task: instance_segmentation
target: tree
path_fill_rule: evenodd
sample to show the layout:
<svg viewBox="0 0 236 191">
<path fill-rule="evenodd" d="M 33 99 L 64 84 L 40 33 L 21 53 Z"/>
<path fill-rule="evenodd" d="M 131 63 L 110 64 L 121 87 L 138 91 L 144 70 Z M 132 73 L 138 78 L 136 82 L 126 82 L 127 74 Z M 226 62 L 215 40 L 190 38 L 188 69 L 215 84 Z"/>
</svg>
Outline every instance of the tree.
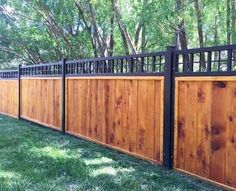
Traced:
<svg viewBox="0 0 236 191">
<path fill-rule="evenodd" d="M 157 0 L 113 0 L 109 1 L 101 0 L 69 0 L 65 1 L 61 0 L 56 1 L 50 0 L 37 0 L 33 1 L 25 0 L 0 0 L 0 55 L 1 67 L 16 67 L 18 63 L 29 64 L 40 64 L 58 61 L 65 57 L 69 59 L 76 59 L 90 57 L 99 57 L 128 54 L 132 54 L 165 50 L 167 45 L 173 44 L 174 36 L 179 42 L 180 49 L 192 48 L 232 43 L 236 43 L 236 15 L 235 0 L 225 0 L 225 4 L 220 0 L 167 0 L 163 1 Z M 204 55 L 200 55 L 200 60 L 204 70 L 206 64 Z"/>
<path fill-rule="evenodd" d="M 125 47 L 127 55 L 128 54 L 129 54 L 128 46 L 131 50 L 132 54 L 137 54 L 137 51 L 135 46 L 132 40 L 130 35 L 127 30 L 126 26 L 122 20 L 122 16 L 121 16 L 117 1 L 118 0 L 112 0 L 112 5 L 114 13 L 115 14 L 117 23 L 119 27 L 120 32 L 122 37 L 123 43 Z"/>
<path fill-rule="evenodd" d="M 230 44 L 231 42 L 231 27 L 230 29 L 231 25 L 231 13 L 230 0 L 226 0 L 227 8 L 227 19 L 226 23 L 227 27 L 227 43 Z"/>
<path fill-rule="evenodd" d="M 181 49 L 187 49 L 188 45 L 185 26 L 185 21 L 182 15 L 181 14 L 182 11 L 181 10 L 183 9 L 182 0 L 176 0 L 176 11 L 178 14 L 180 18 L 178 22 L 176 32 L 175 32 L 177 36 L 177 43 L 179 40 Z M 178 43 L 177 46 L 178 48 Z"/>
<path fill-rule="evenodd" d="M 202 15 L 199 3 L 199 0 L 194 0 L 194 4 L 196 13 L 197 25 L 197 29 L 199 38 L 199 42 L 200 48 L 203 48 L 204 46 L 204 41 L 203 26 Z M 202 69 L 205 70 L 206 68 L 206 63 L 205 56 L 204 54 L 200 54 L 200 61 Z"/>
<path fill-rule="evenodd" d="M 236 43 L 236 5 L 235 0 L 231 0 L 231 10 L 232 8 L 231 13 L 231 23 L 232 21 L 231 28 L 232 42 L 232 43 Z"/>
</svg>

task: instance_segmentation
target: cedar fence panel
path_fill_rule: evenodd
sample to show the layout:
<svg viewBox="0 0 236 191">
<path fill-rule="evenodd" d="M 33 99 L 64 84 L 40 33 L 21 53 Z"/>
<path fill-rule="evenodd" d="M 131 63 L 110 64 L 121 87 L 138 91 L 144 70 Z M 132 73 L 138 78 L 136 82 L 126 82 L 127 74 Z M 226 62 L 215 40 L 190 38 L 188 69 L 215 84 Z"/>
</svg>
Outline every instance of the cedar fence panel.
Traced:
<svg viewBox="0 0 236 191">
<path fill-rule="evenodd" d="M 21 118 L 22 118 L 48 126 L 53 128 L 60 129 L 61 125 L 61 78 L 54 78 L 22 78 L 21 81 Z"/>
<path fill-rule="evenodd" d="M 163 77 L 110 77 L 84 78 L 79 77 L 77 78 L 67 78 L 66 100 L 66 131 L 71 134 L 86 138 L 129 153 L 148 159 L 161 164 L 162 162 L 162 154 L 163 122 Z"/>
<path fill-rule="evenodd" d="M 236 155 L 236 77 L 176 77 L 176 86 L 175 129 L 175 154 L 174 167 L 182 171 L 188 172 L 207 179 L 232 187 L 236 187 L 236 165 L 235 161 Z"/>
</svg>

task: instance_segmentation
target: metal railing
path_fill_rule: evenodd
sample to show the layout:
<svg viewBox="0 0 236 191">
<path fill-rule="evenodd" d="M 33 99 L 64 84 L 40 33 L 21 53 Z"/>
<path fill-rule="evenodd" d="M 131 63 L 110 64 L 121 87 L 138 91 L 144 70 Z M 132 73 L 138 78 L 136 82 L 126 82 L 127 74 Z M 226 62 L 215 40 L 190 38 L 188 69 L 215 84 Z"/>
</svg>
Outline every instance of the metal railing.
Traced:
<svg viewBox="0 0 236 191">
<path fill-rule="evenodd" d="M 53 63 L 37 65 L 23 66 L 22 65 L 20 69 L 21 75 L 22 76 L 60 76 L 62 73 L 62 63 L 60 62 L 56 62 L 58 63 Z"/>
<path fill-rule="evenodd" d="M 18 78 L 18 70 L 8 70 L 4 71 L 0 71 L 0 79 L 14 79 Z"/>
<path fill-rule="evenodd" d="M 117 75 L 115 76 L 124 75 L 163 75 L 167 66 L 166 60 L 169 55 L 167 51 L 163 52 L 147 53 L 133 55 L 123 56 L 106 57 L 82 59 L 77 60 L 61 61 L 54 63 L 36 65 L 22 66 L 17 70 L 0 71 L 0 79 L 16 79 L 18 76 L 18 71 L 20 71 L 20 75 L 25 77 L 30 76 L 62 76 L 62 65 L 65 64 L 65 76 L 94 76 Z M 172 49 L 174 70 L 174 74 L 177 76 L 185 76 L 230 75 L 236 75 L 236 45 L 227 45 L 225 46 L 219 46 L 203 48 L 180 50 Z"/>
<path fill-rule="evenodd" d="M 225 46 L 218 46 L 205 48 L 191 49 L 175 51 L 174 53 L 175 63 L 175 69 L 176 75 L 201 75 L 232 75 L 236 73 L 236 45 L 227 45 Z"/>
<path fill-rule="evenodd" d="M 133 55 L 125 56 L 107 57 L 101 58 L 83 59 L 79 60 L 69 61 L 66 62 L 66 74 L 69 75 L 138 75 L 159 74 L 164 72 L 165 58 L 165 52 L 158 52 L 156 53 L 150 53 Z"/>
</svg>

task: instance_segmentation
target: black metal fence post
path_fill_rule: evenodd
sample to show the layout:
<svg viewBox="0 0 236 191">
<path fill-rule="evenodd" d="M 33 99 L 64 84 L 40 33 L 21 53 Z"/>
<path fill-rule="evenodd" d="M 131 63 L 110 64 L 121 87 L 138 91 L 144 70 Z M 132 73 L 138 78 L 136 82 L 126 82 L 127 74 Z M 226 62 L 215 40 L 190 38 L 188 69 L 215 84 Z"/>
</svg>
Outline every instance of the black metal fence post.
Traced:
<svg viewBox="0 0 236 191">
<path fill-rule="evenodd" d="M 163 153 L 163 165 L 168 168 L 173 168 L 173 150 L 174 144 L 173 146 L 174 132 L 174 82 L 174 65 L 175 67 L 174 60 L 174 55 L 175 47 L 173 46 L 168 46 L 167 48 L 165 60 L 164 84 L 164 122 Z"/>
<path fill-rule="evenodd" d="M 62 107 L 61 114 L 61 128 L 62 134 L 65 134 L 65 89 L 66 83 L 65 85 L 66 81 L 65 83 L 66 73 L 66 60 L 67 59 L 63 58 L 62 63 L 62 87 L 61 85 L 62 90 L 60 91 L 62 91 L 61 106 Z"/>
<path fill-rule="evenodd" d="M 21 117 L 21 65 L 22 67 L 21 63 L 18 68 L 18 119 L 22 118 Z"/>
</svg>

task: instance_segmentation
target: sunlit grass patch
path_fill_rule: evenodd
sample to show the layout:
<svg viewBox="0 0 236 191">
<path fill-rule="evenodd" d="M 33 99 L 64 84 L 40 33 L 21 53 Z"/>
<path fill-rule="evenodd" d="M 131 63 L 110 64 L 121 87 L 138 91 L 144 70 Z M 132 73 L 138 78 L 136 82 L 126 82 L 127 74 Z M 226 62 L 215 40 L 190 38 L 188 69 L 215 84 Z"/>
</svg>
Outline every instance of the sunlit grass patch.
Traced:
<svg viewBox="0 0 236 191">
<path fill-rule="evenodd" d="M 95 165 L 106 164 L 110 164 L 114 161 L 111 159 L 106 157 L 102 157 L 100 158 L 90 159 L 86 159 L 85 162 L 86 165 Z"/>
<path fill-rule="evenodd" d="M 54 147 L 48 146 L 41 148 L 34 147 L 29 150 L 29 153 L 32 153 L 33 155 L 44 156 L 54 158 L 52 159 L 67 158 L 71 156 L 69 155 L 68 154 L 65 150 L 63 150 L 59 149 Z"/>
<path fill-rule="evenodd" d="M 95 191 L 106 190 L 104 191 L 137 190 L 190 190 L 205 190 L 214 191 L 219 189 L 207 183 L 164 168 L 145 161 L 136 159 L 126 155 L 83 140 L 68 136 L 64 136 L 57 132 L 28 123 L 0 115 L 0 191 L 22 191 L 26 190 L 31 191 L 35 190 L 40 191 L 49 190 L 54 191 L 63 191 L 67 190 L 72 191 L 78 190 Z"/>
</svg>

